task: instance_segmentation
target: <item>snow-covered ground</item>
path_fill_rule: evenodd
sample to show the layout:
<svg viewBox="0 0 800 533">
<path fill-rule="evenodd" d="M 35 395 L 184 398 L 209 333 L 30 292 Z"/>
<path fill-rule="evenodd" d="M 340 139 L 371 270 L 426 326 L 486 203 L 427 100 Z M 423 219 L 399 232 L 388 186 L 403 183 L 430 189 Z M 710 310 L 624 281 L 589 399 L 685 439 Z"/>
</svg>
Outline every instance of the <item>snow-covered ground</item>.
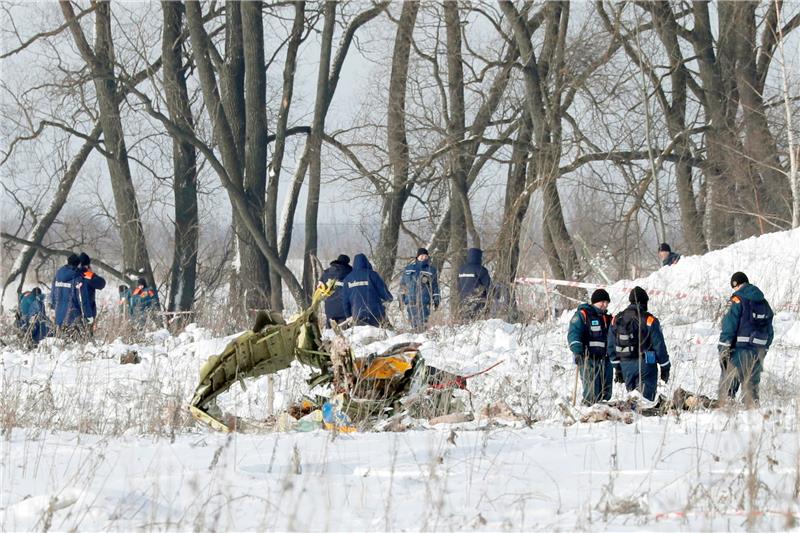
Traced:
<svg viewBox="0 0 800 533">
<path fill-rule="evenodd" d="M 519 418 L 477 417 L 473 422 L 433 426 L 421 421 L 403 432 L 330 433 L 326 431 L 219 434 L 193 423 L 185 409 L 202 362 L 228 341 L 192 326 L 176 337 L 157 331 L 139 345 L 63 346 L 52 340 L 31 353 L 5 347 L 2 353 L 0 523 L 2 530 L 488 530 L 644 529 L 649 530 L 789 529 L 800 525 L 800 291 L 800 229 L 749 240 L 700 257 L 689 257 L 642 280 L 622 280 L 610 288 L 613 310 L 623 308 L 629 288 L 638 283 L 652 293 L 650 310 L 661 319 L 674 367 L 665 395 L 680 387 L 715 397 L 718 374 L 716 347 L 719 320 L 731 272 L 742 269 L 766 294 L 777 311 L 776 338 L 765 362 L 760 409 L 748 411 L 740 408 L 655 417 L 632 416 L 632 422 L 576 423 L 587 410 L 570 406 L 575 374 L 565 341 L 568 313 L 554 323 L 521 325 L 490 320 L 467 326 L 439 326 L 419 336 L 359 327 L 349 335 L 358 353 L 376 352 L 399 341 L 417 340 L 428 363 L 467 375 L 502 361 L 496 368 L 471 380 L 465 401 L 478 414 L 484 406 L 503 400 Z M 255 420 L 266 417 L 266 378 L 234 386 L 219 402 L 223 409 Z M 275 378 L 277 410 L 305 393 L 308 370 L 296 365 Z M 119 365 L 119 355 L 135 349 L 143 359 L 140 365 Z M 623 398 L 623 390 L 615 384 L 614 398 Z"/>
</svg>

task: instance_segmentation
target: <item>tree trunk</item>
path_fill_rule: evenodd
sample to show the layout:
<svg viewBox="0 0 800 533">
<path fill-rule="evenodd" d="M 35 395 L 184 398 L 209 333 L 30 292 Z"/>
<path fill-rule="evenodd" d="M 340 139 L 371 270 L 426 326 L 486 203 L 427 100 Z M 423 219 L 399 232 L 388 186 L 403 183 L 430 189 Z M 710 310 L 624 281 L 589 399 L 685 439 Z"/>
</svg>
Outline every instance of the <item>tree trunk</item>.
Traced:
<svg viewBox="0 0 800 533">
<path fill-rule="evenodd" d="M 448 142 L 452 145 L 459 145 L 450 151 L 449 164 L 450 209 L 449 247 L 448 257 L 452 265 L 453 285 L 454 286 L 459 266 L 463 263 L 467 246 L 467 224 L 466 217 L 469 212 L 466 181 L 466 156 L 460 142 L 464 139 L 465 125 L 464 74 L 463 76 L 461 29 L 459 11 L 457 2 L 445 2 L 443 6 L 446 31 L 449 111 L 448 109 Z M 451 312 L 455 312 L 459 303 L 457 298 L 451 298 Z"/>
<path fill-rule="evenodd" d="M 173 191 L 175 203 L 175 224 L 173 260 L 170 271 L 170 280 L 167 307 L 167 311 L 190 311 L 193 306 L 197 273 L 197 262 L 199 227 L 197 189 L 196 150 L 190 143 L 173 137 Z M 182 4 L 169 1 L 162 1 L 164 28 L 162 39 L 162 51 L 165 99 L 170 117 L 175 123 L 190 131 L 195 128 L 189 101 L 186 80 L 186 72 L 188 65 L 184 64 L 181 50 Z"/>
<path fill-rule="evenodd" d="M 697 57 L 700 75 L 705 95 L 703 103 L 706 111 L 708 129 L 706 133 L 708 162 L 706 206 L 707 226 L 706 234 L 710 249 L 717 249 L 732 243 L 735 239 L 735 229 L 732 208 L 735 202 L 736 183 L 743 181 L 737 164 L 732 164 L 731 152 L 737 153 L 734 145 L 736 137 L 729 110 L 732 102 L 734 109 L 738 102 L 734 87 L 727 83 L 724 73 L 733 71 L 731 53 L 727 48 L 730 37 L 730 6 L 719 4 L 720 36 L 718 43 L 719 53 L 715 53 L 708 9 L 708 2 L 697 1 L 693 3 L 694 23 L 692 41 Z"/>
<path fill-rule="evenodd" d="M 532 126 L 529 115 L 525 115 L 522 120 L 522 126 L 519 130 L 512 152 L 508 173 L 505 194 L 503 220 L 497 240 L 497 266 L 495 272 L 495 277 L 498 281 L 511 287 L 516 279 L 520 253 L 520 241 L 522 233 L 522 224 L 527 213 L 533 187 L 529 185 L 528 174 L 533 167 L 529 167 Z"/>
<path fill-rule="evenodd" d="M 234 122 L 243 122 L 244 138 L 244 191 L 261 233 L 263 231 L 267 174 L 266 168 L 267 129 L 266 112 L 266 78 L 262 18 L 261 13 L 262 1 L 250 1 L 240 3 L 241 14 L 245 80 L 244 109 L 243 120 Z M 265 257 L 260 251 L 254 239 L 244 231 L 240 243 L 242 261 L 240 274 L 246 289 L 246 304 L 248 309 L 268 309 L 270 305 L 270 285 L 269 266 Z"/>
<path fill-rule="evenodd" d="M 325 118 L 330 98 L 328 86 L 329 82 L 332 45 L 337 3 L 332 0 L 326 0 L 324 4 L 324 19 L 318 71 L 315 106 L 311 134 L 308 140 L 309 150 L 309 178 L 305 222 L 304 260 L 303 267 L 303 288 L 308 298 L 313 292 L 317 281 L 314 277 L 313 268 L 313 257 L 317 256 L 318 232 L 317 226 L 321 185 L 321 150 L 325 124 Z"/>
<path fill-rule="evenodd" d="M 271 161 L 267 187 L 266 202 L 265 232 L 268 241 L 277 251 L 278 241 L 277 210 L 279 183 L 286 143 L 289 112 L 292 101 L 297 55 L 305 23 L 305 1 L 298 1 L 293 4 L 295 10 L 293 24 L 287 48 L 283 74 L 283 92 L 275 132 L 275 146 Z M 283 310 L 282 285 L 280 278 L 273 268 L 270 272 L 271 308 L 276 311 Z"/>
<path fill-rule="evenodd" d="M 384 279 L 391 277 L 397 256 L 400 226 L 402 221 L 402 212 L 410 191 L 409 178 L 409 149 L 407 140 L 405 116 L 409 59 L 414 27 L 419 6 L 419 2 L 405 2 L 403 6 L 397 29 L 395 38 L 391 73 L 389 83 L 387 121 L 387 145 L 392 174 L 391 186 L 383 194 L 382 202 L 380 235 L 375 257 L 375 268 Z"/>
<path fill-rule="evenodd" d="M 694 192 L 692 167 L 689 161 L 691 156 L 690 141 L 686 123 L 687 82 L 688 73 L 678 39 L 678 25 L 670 5 L 665 2 L 650 3 L 656 30 L 670 60 L 670 90 L 672 97 L 671 103 L 667 102 L 663 92 L 659 92 L 658 100 L 666 119 L 671 138 L 681 137 L 676 146 L 678 160 L 675 164 L 676 179 L 682 231 L 688 250 L 692 254 L 701 254 L 707 251 L 702 219 L 698 210 Z"/>
<path fill-rule="evenodd" d="M 61 1 L 61 8 L 82 57 L 90 68 L 97 95 L 100 123 L 103 131 L 106 159 L 109 170 L 117 217 L 123 249 L 123 262 L 126 275 L 143 276 L 151 284 L 155 284 L 130 171 L 123 128 L 120 115 L 116 79 L 114 72 L 114 56 L 111 26 L 111 16 L 110 5 L 107 0 L 100 0 L 95 5 L 95 46 L 93 51 L 86 39 L 79 23 L 76 19 L 70 1 Z"/>
<path fill-rule="evenodd" d="M 532 45 L 530 32 L 524 20 L 511 1 L 502 0 L 500 5 L 510 22 L 523 64 L 526 99 L 525 104 L 533 125 L 534 139 L 537 151 L 534 163 L 543 192 L 543 211 L 544 247 L 554 276 L 577 276 L 579 263 L 574 245 L 566 227 L 556 182 L 559 175 L 559 165 L 561 153 L 561 92 L 563 88 L 563 60 L 569 9 L 569 4 L 561 2 L 548 4 L 546 33 L 542 48 L 542 65 L 537 60 Z M 547 76 L 553 78 L 551 92 L 546 94 L 549 84 L 543 83 Z M 549 114 L 545 105 L 545 98 L 549 103 Z"/>
<path fill-rule="evenodd" d="M 745 147 L 755 171 L 752 193 L 761 201 L 757 203 L 762 213 L 769 219 L 760 223 L 760 232 L 775 230 L 774 224 L 779 227 L 788 227 L 784 224 L 790 217 L 790 205 L 785 200 L 789 191 L 785 177 L 787 171 L 778 156 L 779 151 L 776 141 L 769 128 L 762 95 L 756 88 L 759 83 L 756 65 L 756 25 L 755 14 L 756 4 L 751 2 L 741 2 L 736 4 L 736 78 L 736 83 L 742 107 L 745 135 Z"/>
<path fill-rule="evenodd" d="M 221 103 L 210 55 L 211 44 L 207 33 L 204 29 L 199 2 L 187 2 L 186 7 L 187 20 L 198 73 L 207 111 L 212 121 L 214 136 L 222 156 L 222 163 L 218 162 L 211 152 L 203 153 L 211 162 L 228 194 L 235 214 L 255 241 L 261 252 L 267 259 L 271 267 L 276 269 L 286 283 L 299 307 L 305 307 L 307 300 L 300 284 L 292 273 L 279 258 L 275 249 L 271 247 L 264 236 L 261 213 L 253 213 L 248 199 L 241 185 L 244 181 L 238 159 L 234 136 L 226 113 Z"/>
</svg>

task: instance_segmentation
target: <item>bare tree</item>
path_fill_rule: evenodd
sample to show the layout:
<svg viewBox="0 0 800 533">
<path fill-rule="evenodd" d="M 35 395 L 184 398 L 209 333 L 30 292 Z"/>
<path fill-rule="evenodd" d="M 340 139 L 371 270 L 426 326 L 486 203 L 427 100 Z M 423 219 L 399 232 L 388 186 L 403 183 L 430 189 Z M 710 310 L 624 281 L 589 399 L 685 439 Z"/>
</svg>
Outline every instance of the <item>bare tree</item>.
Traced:
<svg viewBox="0 0 800 533">
<path fill-rule="evenodd" d="M 114 49 L 111 28 L 111 10 L 109 2 L 101 0 L 95 4 L 95 40 L 94 49 L 88 42 L 69 2 L 65 0 L 60 2 L 61 9 L 81 56 L 89 68 L 94 84 L 100 111 L 99 120 L 103 133 L 106 159 L 109 170 L 123 249 L 123 261 L 126 273 L 143 275 L 152 285 L 154 280 L 130 170 L 123 126 L 120 115 L 117 81 L 114 71 Z"/>
<path fill-rule="evenodd" d="M 403 207 L 413 187 L 413 181 L 409 181 L 409 150 L 405 119 L 407 86 L 409 61 L 413 31 L 419 7 L 418 2 L 404 2 L 395 37 L 391 72 L 389 84 L 387 124 L 387 148 L 392 171 L 392 179 L 382 197 L 380 236 L 375 255 L 375 266 L 380 275 L 385 278 L 391 275 L 397 255 L 400 229 L 402 222 Z"/>
<path fill-rule="evenodd" d="M 198 211 L 196 150 L 189 142 L 173 137 L 172 142 L 173 177 L 173 190 L 175 202 L 175 231 L 173 259 L 170 271 L 170 288 L 167 300 L 167 311 L 189 311 L 193 307 L 197 274 L 197 264 L 199 225 Z M 162 51 L 164 78 L 164 95 L 170 118 L 181 127 L 189 131 L 195 128 L 190 106 L 186 80 L 188 64 L 184 62 L 182 50 L 183 39 L 181 38 L 183 9 L 182 4 L 169 1 L 161 1 L 164 23 L 162 39 Z"/>
</svg>

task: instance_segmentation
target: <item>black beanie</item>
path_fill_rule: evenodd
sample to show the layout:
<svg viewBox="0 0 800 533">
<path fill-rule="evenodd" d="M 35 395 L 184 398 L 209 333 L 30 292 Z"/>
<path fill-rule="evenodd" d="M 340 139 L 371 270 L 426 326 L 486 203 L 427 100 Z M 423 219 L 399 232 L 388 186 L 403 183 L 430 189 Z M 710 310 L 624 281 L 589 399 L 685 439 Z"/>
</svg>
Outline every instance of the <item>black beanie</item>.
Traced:
<svg viewBox="0 0 800 533">
<path fill-rule="evenodd" d="M 80 262 L 79 256 L 73 253 L 68 256 L 67 260 L 67 264 L 74 267 L 79 266 Z"/>
<path fill-rule="evenodd" d="M 610 297 L 608 293 L 605 289 L 597 289 L 592 293 L 590 302 L 594 304 L 598 302 L 604 302 L 602 301 L 610 302 Z"/>
<path fill-rule="evenodd" d="M 426 248 L 420 247 L 417 251 L 416 257 L 418 257 L 421 255 L 429 255 L 428 251 Z"/>
<path fill-rule="evenodd" d="M 84 266 L 89 266 L 91 262 L 91 258 L 84 252 L 83 252 L 78 256 L 79 258 L 80 264 Z"/>
<path fill-rule="evenodd" d="M 629 295 L 629 302 L 633 304 L 637 303 L 642 305 L 646 307 L 649 300 L 649 298 L 646 292 L 642 287 L 636 286 L 631 291 Z"/>
<path fill-rule="evenodd" d="M 137 282 L 137 286 L 147 286 L 147 282 L 146 282 L 145 278 L 139 278 Z"/>
<path fill-rule="evenodd" d="M 334 262 L 335 263 L 344 265 L 348 265 L 350 262 L 350 257 L 344 254 L 340 254 Z"/>
<path fill-rule="evenodd" d="M 666 243 L 661 243 L 659 247 L 659 252 L 671 252 L 671 247 Z"/>
<path fill-rule="evenodd" d="M 739 285 L 749 283 L 748 277 L 742 272 L 737 272 L 732 275 L 731 280 L 731 285 L 732 289 L 735 285 Z"/>
</svg>

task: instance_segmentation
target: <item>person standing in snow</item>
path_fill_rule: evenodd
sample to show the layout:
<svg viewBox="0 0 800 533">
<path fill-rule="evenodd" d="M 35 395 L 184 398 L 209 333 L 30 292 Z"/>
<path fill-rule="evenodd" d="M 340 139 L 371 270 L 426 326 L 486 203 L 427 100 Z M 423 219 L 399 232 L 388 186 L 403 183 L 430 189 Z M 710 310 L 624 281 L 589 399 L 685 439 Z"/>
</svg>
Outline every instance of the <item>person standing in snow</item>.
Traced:
<svg viewBox="0 0 800 533">
<path fill-rule="evenodd" d="M 80 260 L 77 254 L 70 254 L 65 265 L 59 268 L 54 278 L 51 289 L 50 302 L 55 315 L 56 334 L 60 336 L 70 336 L 81 333 L 86 327 L 84 317 L 92 316 L 91 311 L 88 287 L 79 268 Z"/>
<path fill-rule="evenodd" d="M 89 334 L 92 334 L 95 320 L 97 316 L 97 309 L 95 295 L 96 291 L 104 289 L 106 285 L 106 280 L 102 277 L 92 271 L 91 264 L 91 259 L 86 253 L 82 252 L 78 257 L 80 262 L 79 267 L 87 287 L 89 302 L 89 315 L 85 317 Z"/>
<path fill-rule="evenodd" d="M 130 288 L 126 285 L 119 285 L 118 288 L 119 299 L 118 300 L 118 313 L 121 318 L 126 319 L 129 317 L 130 311 L 130 303 L 132 294 Z"/>
<path fill-rule="evenodd" d="M 470 320 L 477 319 L 485 313 L 489 291 L 491 284 L 491 278 L 487 270 L 482 264 L 482 250 L 478 248 L 471 248 L 467 250 L 466 261 L 459 269 L 457 281 L 457 291 L 459 299 L 459 311 L 462 318 Z"/>
<path fill-rule="evenodd" d="M 49 330 L 48 321 L 45 309 L 45 303 L 44 296 L 38 286 L 29 291 L 25 291 L 19 294 L 17 325 L 26 343 L 34 346 L 37 344 L 49 334 Z"/>
<path fill-rule="evenodd" d="M 347 319 L 347 314 L 345 313 L 343 301 L 343 281 L 352 271 L 349 256 L 342 254 L 337 257 L 337 259 L 331 262 L 329 267 L 323 271 L 320 280 L 320 284 L 325 285 L 331 280 L 335 280 L 334 291 L 324 302 L 327 326 L 331 327 L 331 320 L 340 323 Z"/>
<path fill-rule="evenodd" d="M 602 400 L 610 400 L 612 392 L 612 367 L 607 353 L 608 333 L 611 317 L 606 311 L 610 302 L 610 297 L 607 291 L 603 289 L 597 289 L 591 294 L 590 304 L 584 303 L 579 306 L 570 322 L 567 337 L 574 361 L 578 367 L 583 386 L 582 395 L 584 405 L 591 405 Z"/>
<path fill-rule="evenodd" d="M 130 317 L 140 328 L 145 326 L 148 320 L 153 318 L 159 307 L 158 301 L 157 290 L 154 288 L 147 287 L 147 281 L 143 278 L 139 278 L 136 287 L 130 297 Z"/>
<path fill-rule="evenodd" d="M 346 315 L 352 317 L 354 325 L 370 325 L 379 327 L 387 322 L 383 303 L 394 299 L 379 274 L 373 270 L 365 254 L 357 254 L 354 259 L 352 272 L 344 279 L 343 304 Z"/>
<path fill-rule="evenodd" d="M 639 390 L 646 399 L 651 401 L 655 399 L 659 374 L 664 383 L 668 382 L 671 366 L 669 356 L 658 319 L 647 311 L 649 298 L 645 290 L 637 286 L 629 294 L 629 306 L 613 318 L 609 330 L 607 351 L 615 373 L 615 381 L 625 384 L 627 391 Z"/>
<path fill-rule="evenodd" d="M 750 283 L 747 276 L 741 272 L 735 272 L 730 281 L 733 292 L 728 309 L 722 320 L 722 326 L 718 346 L 721 371 L 719 386 L 719 400 L 722 402 L 734 399 L 741 383 L 743 391 L 743 399 L 747 406 L 757 405 L 759 401 L 759 387 L 764 358 L 774 338 L 773 321 L 774 314 L 762 291 L 756 286 Z"/>
<path fill-rule="evenodd" d="M 670 245 L 667 243 L 661 243 L 659 247 L 658 253 L 659 257 L 662 262 L 662 266 L 670 266 L 676 264 L 681 258 L 680 254 L 678 254 L 672 251 Z"/>
<path fill-rule="evenodd" d="M 440 304 L 438 273 L 436 267 L 430 264 L 428 250 L 424 248 L 418 248 L 415 261 L 406 266 L 401 281 L 402 301 L 406 308 L 411 327 L 417 330 L 423 329 L 429 319 L 431 303 L 436 310 Z"/>
</svg>

